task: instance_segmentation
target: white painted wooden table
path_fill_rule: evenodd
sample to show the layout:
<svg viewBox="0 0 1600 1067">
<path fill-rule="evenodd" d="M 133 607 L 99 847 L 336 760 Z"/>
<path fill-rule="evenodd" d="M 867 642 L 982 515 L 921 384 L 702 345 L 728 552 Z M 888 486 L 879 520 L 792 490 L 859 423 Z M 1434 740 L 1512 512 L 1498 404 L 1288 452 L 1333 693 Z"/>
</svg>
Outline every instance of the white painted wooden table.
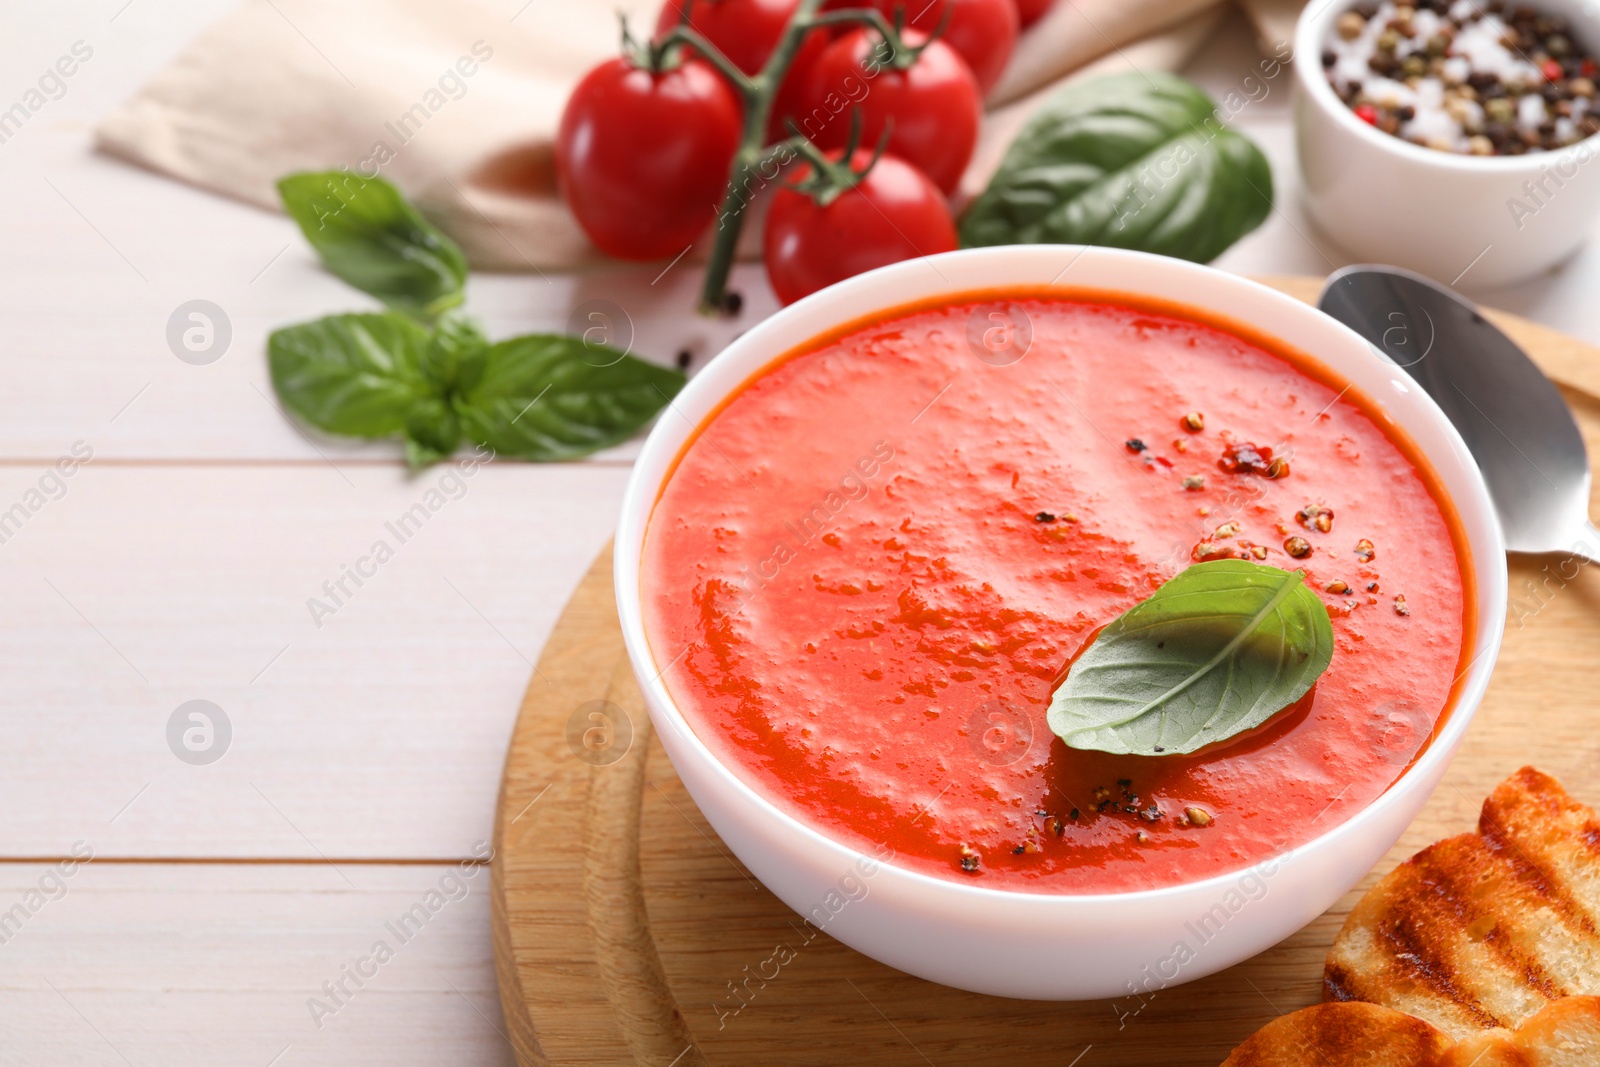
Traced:
<svg viewBox="0 0 1600 1067">
<path fill-rule="evenodd" d="M 302 437 L 274 406 L 263 357 L 264 336 L 273 326 L 361 306 L 359 295 L 322 273 L 288 221 L 95 156 L 88 150 L 91 124 L 229 6 L 228 0 L 0 1 L 0 109 L 80 39 L 94 56 L 0 151 L 0 514 L 22 502 L 26 518 L 0 535 L 0 1065 L 510 1064 L 497 1003 L 488 928 L 487 871 L 455 882 L 455 867 L 488 837 L 504 748 L 531 664 L 567 596 L 612 529 L 631 448 L 565 466 L 498 463 L 478 471 L 333 615 L 317 626 L 305 605 L 431 488 L 455 489 L 442 468 L 411 480 L 392 446 L 355 447 Z M 758 272 L 742 269 L 735 283 L 747 296 L 743 322 L 713 327 L 690 316 L 696 272 L 681 268 L 653 287 L 654 269 L 576 278 L 474 276 L 468 302 L 496 335 L 564 325 L 570 307 L 600 293 L 629 309 L 641 354 L 665 360 L 686 345 L 702 360 L 773 305 Z M 1282 209 L 1219 264 L 1244 273 L 1323 273 L 1346 260 L 1331 240 L 1312 231 L 1297 204 L 1284 78 L 1238 119 L 1272 156 Z M 1600 248 L 1590 248 L 1558 275 L 1485 298 L 1599 343 Z M 172 310 L 196 297 L 221 305 L 233 327 L 227 354 L 205 367 L 177 360 L 164 339 Z M 167 744 L 168 719 L 181 703 L 201 698 L 223 708 L 233 731 L 224 757 L 206 766 L 181 762 Z M 1234 17 L 1190 74 L 1221 96 L 1256 62 L 1249 30 Z M 429 922 L 401 942 L 391 924 L 442 886 Z M 76 447 L 93 458 L 58 484 L 46 470 Z M 382 965 L 360 964 L 380 939 L 394 950 Z"/>
</svg>

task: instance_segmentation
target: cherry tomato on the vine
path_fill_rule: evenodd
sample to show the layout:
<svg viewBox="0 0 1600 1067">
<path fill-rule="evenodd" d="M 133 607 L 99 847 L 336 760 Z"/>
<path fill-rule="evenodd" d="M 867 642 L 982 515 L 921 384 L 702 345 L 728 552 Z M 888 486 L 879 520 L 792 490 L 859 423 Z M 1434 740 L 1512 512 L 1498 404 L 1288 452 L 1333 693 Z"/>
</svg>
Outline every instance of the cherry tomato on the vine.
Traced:
<svg viewBox="0 0 1600 1067">
<path fill-rule="evenodd" d="M 949 19 L 941 38 L 960 55 L 972 69 L 982 93 L 986 94 L 999 80 L 1014 50 L 1019 31 L 1019 15 L 1015 0 L 870 0 L 893 22 L 897 8 L 903 8 L 907 26 L 931 34 L 941 23 L 948 7 Z"/>
<path fill-rule="evenodd" d="M 822 288 L 865 271 L 915 257 L 954 250 L 958 242 L 949 207 L 942 194 L 919 169 L 886 153 L 856 185 L 839 193 L 825 206 L 819 206 L 808 193 L 796 190 L 791 182 L 778 190 L 770 206 L 764 237 L 764 260 L 769 280 L 781 303 L 788 304 Z M 854 153 L 850 164 L 857 172 L 871 162 L 871 153 L 863 149 Z M 810 177 L 810 163 L 796 170 L 795 183 Z M 830 151 L 829 157 L 837 161 L 843 153 Z"/>
<path fill-rule="evenodd" d="M 574 89 L 563 114 L 556 144 L 557 177 L 562 193 L 587 235 L 604 252 L 624 259 L 649 260 L 679 254 L 710 224 L 723 196 L 742 127 L 741 100 L 719 73 L 701 61 L 692 60 L 658 74 L 635 66 L 620 57 L 596 66 Z"/>
<path fill-rule="evenodd" d="M 654 38 L 658 41 L 683 21 L 683 11 L 688 7 L 688 24 L 748 76 L 761 72 L 799 6 L 799 0 L 667 0 L 658 17 Z M 769 142 L 787 136 L 786 119 L 798 113 L 798 85 L 832 35 L 825 29 L 812 30 L 802 42 L 777 93 L 768 126 Z"/>
<path fill-rule="evenodd" d="M 888 62 L 889 46 L 875 30 L 856 29 L 830 44 L 812 68 L 806 84 L 803 129 L 820 148 L 839 149 L 847 144 L 852 125 L 852 112 L 859 109 L 862 120 L 861 145 L 876 145 L 885 128 L 889 129 L 888 152 L 923 170 L 946 194 L 954 190 L 974 151 L 981 119 L 979 88 L 965 62 L 943 40 L 930 41 L 910 67 L 899 71 Z M 906 43 L 914 47 L 926 41 L 926 35 L 906 30 Z"/>
<path fill-rule="evenodd" d="M 1014 0 L 1019 17 L 1020 29 L 1027 29 L 1037 22 L 1052 9 L 1056 0 Z"/>
<path fill-rule="evenodd" d="M 659 14 L 655 31 L 657 41 L 682 22 L 684 7 L 688 8 L 690 25 L 744 73 L 753 75 L 762 69 L 799 5 L 799 0 L 667 0 Z"/>
</svg>

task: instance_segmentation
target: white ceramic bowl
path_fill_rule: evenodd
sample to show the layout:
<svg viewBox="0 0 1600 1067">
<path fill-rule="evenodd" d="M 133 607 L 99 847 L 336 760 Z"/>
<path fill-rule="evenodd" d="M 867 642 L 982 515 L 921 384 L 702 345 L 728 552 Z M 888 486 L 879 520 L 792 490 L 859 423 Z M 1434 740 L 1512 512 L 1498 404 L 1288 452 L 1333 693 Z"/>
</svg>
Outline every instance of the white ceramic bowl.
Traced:
<svg viewBox="0 0 1600 1067">
<path fill-rule="evenodd" d="M 677 772 L 714 828 L 756 877 L 803 916 L 842 902 L 825 933 L 884 963 L 933 981 L 988 994 L 1037 999 L 1089 999 L 1143 994 L 1220 970 L 1265 949 L 1314 919 L 1360 879 L 1399 837 L 1439 781 L 1479 704 L 1500 645 L 1507 594 L 1504 547 L 1484 483 L 1462 441 L 1431 399 L 1345 327 L 1300 302 L 1240 277 L 1178 260 L 1117 250 L 1060 246 L 1008 246 L 956 252 L 878 269 L 817 293 L 756 325 L 709 364 L 674 401 L 679 414 L 662 417 L 644 446 L 627 488 L 616 541 L 615 578 L 622 631 L 655 728 Z M 1169 888 L 1098 895 L 1048 895 L 983 888 L 883 864 L 818 832 L 767 800 L 714 757 L 674 704 L 646 638 L 640 595 L 641 547 L 650 515 L 678 450 L 720 402 L 782 354 L 835 326 L 913 301 L 995 287 L 1055 284 L 1145 295 L 1205 309 L 1250 325 L 1312 355 L 1382 406 L 1429 457 L 1460 512 L 1477 581 L 1479 628 L 1470 638 L 1476 654 L 1458 704 L 1432 745 L 1395 785 L 1368 807 L 1315 840 L 1253 868 Z"/>
<path fill-rule="evenodd" d="M 1600 209 L 1600 138 L 1593 137 L 1558 151 L 1506 157 L 1473 157 L 1423 148 L 1383 132 L 1357 118 L 1330 86 L 1319 59 L 1338 17 L 1352 6 L 1351 0 L 1315 0 L 1302 12 L 1295 35 L 1296 74 L 1295 125 L 1307 209 L 1321 230 L 1360 259 L 1394 264 L 1419 271 L 1447 284 L 1489 287 L 1516 282 L 1548 269 L 1572 254 L 1592 232 Z M 1580 43 L 1600 49 L 1600 20 L 1594 5 L 1578 0 L 1533 0 L 1539 11 L 1569 18 Z"/>
</svg>

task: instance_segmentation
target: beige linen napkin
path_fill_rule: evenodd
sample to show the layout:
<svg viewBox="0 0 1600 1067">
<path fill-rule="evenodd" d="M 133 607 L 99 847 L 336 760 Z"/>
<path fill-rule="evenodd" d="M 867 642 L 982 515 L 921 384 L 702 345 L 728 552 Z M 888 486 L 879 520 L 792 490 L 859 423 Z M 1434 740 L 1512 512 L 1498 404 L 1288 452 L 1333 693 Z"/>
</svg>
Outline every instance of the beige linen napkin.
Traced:
<svg viewBox="0 0 1600 1067">
<path fill-rule="evenodd" d="M 552 141 L 569 90 L 590 67 L 618 53 L 618 10 L 643 32 L 654 25 L 656 0 L 248 0 L 200 35 L 145 87 L 102 121 L 96 132 L 97 147 L 122 158 L 264 207 L 277 207 L 275 180 L 291 171 L 342 167 L 391 179 L 462 245 L 477 269 L 573 269 L 601 261 L 555 193 Z M 1101 56 L 1169 69 L 1185 62 L 1204 35 L 1205 23 L 1190 18 L 1219 0 L 1059 0 L 1057 7 L 1025 36 L 991 104 L 1021 99 Z M 1020 122 L 1033 100 L 1025 100 L 992 123 L 973 174 L 985 175 L 997 157 L 995 131 Z M 1188 18 L 1188 25 L 1139 49 L 1123 47 Z"/>
<path fill-rule="evenodd" d="M 1215 4 L 1215 0 L 1057 0 L 1051 10 L 1022 37 L 1006 71 L 989 96 L 990 105 L 1009 102 L 1037 90 L 1092 61 L 1120 49 L 1124 45 L 1170 27 Z"/>
<path fill-rule="evenodd" d="M 1275 53 L 1283 43 L 1292 44 L 1297 21 L 1302 10 L 1305 6 L 1305 0 L 1239 0 L 1255 25 L 1262 50 L 1267 53 Z"/>
</svg>

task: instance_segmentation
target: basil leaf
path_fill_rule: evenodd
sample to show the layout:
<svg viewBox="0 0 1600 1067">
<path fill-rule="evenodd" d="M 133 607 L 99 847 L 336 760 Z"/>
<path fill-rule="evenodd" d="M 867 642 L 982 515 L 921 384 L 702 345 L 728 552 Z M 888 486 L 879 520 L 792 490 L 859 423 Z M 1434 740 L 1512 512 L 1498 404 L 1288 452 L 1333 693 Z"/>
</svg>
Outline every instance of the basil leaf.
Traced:
<svg viewBox="0 0 1600 1067">
<path fill-rule="evenodd" d="M 1135 755 L 1185 754 L 1259 726 L 1306 694 L 1331 661 L 1333 641 L 1328 612 L 1319 597 L 1304 585 L 1302 574 L 1239 560 L 1220 560 L 1192 565 L 1106 627 L 1077 659 L 1054 696 L 1047 716 L 1051 730 L 1071 747 Z"/>
<path fill-rule="evenodd" d="M 529 335 L 495 343 L 487 351 L 481 376 L 470 390 L 455 399 L 464 434 L 500 454 L 538 460 L 572 459 L 624 440 L 656 414 L 687 381 L 682 373 L 641 361 L 609 347 L 561 335 Z"/>
<path fill-rule="evenodd" d="M 439 322 L 421 357 L 421 373 L 442 395 L 469 391 L 481 377 L 489 344 L 487 337 L 475 321 L 459 313 L 449 313 Z"/>
<path fill-rule="evenodd" d="M 414 406 L 436 393 L 419 371 L 420 355 L 429 338 L 427 332 L 406 317 L 392 313 L 338 315 L 273 331 L 268 340 L 269 367 L 273 386 L 284 405 L 309 424 L 334 433 L 368 437 L 388 436 L 403 429 Z"/>
<path fill-rule="evenodd" d="M 462 302 L 467 265 L 459 246 L 421 217 L 392 184 L 381 178 L 366 178 L 343 171 L 293 173 L 277 182 L 286 212 L 294 218 L 330 272 L 394 308 L 427 320 Z"/>
<path fill-rule="evenodd" d="M 1127 248 L 1207 263 L 1264 221 L 1272 207 L 1273 183 L 1268 161 L 1252 142 L 1220 124 L 1213 101 L 1195 85 L 1172 74 L 1148 72 L 1102 76 L 1063 88 L 1036 112 L 1013 142 L 991 182 L 962 218 L 960 233 L 964 246 L 1024 243 L 1079 243 Z"/>
<path fill-rule="evenodd" d="M 459 415 L 443 400 L 430 398 L 419 402 L 412 410 L 406 421 L 405 442 L 408 464 L 414 469 L 426 466 L 447 457 L 455 451 L 462 437 Z"/>
</svg>

